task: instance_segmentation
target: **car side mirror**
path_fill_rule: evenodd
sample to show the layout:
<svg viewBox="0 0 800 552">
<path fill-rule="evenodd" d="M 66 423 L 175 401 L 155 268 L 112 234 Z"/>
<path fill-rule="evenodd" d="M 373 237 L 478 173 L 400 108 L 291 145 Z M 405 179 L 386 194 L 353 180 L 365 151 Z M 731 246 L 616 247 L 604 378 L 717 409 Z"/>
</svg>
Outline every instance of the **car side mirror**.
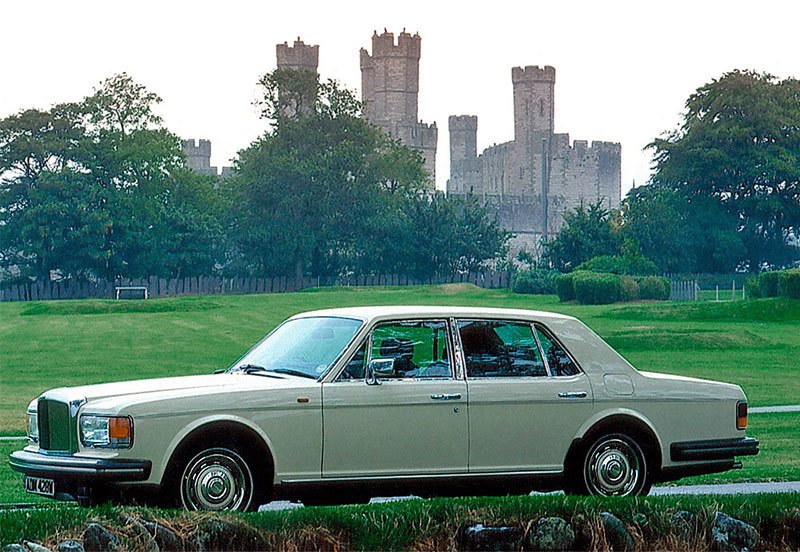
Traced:
<svg viewBox="0 0 800 552">
<path fill-rule="evenodd" d="M 365 375 L 365 380 L 368 385 L 380 385 L 379 378 L 384 378 L 394 376 L 394 358 L 380 358 L 371 360 L 367 364 Z"/>
</svg>

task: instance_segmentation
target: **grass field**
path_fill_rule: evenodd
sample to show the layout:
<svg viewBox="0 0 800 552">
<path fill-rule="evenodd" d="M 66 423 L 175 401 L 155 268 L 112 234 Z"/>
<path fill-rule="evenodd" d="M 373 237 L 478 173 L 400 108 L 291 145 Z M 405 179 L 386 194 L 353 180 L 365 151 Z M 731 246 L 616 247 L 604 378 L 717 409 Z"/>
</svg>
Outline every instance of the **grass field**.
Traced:
<svg viewBox="0 0 800 552">
<path fill-rule="evenodd" d="M 743 386 L 752 406 L 800 403 L 800 381 L 797 364 L 800 357 L 800 301 L 777 299 L 728 302 L 653 303 L 601 306 L 561 305 L 554 296 L 517 295 L 504 290 L 485 290 L 466 285 L 393 288 L 327 288 L 287 294 L 194 297 L 124 302 L 93 300 L 0 304 L 0 435 L 23 435 L 27 403 L 47 388 L 149 377 L 206 373 L 229 365 L 285 317 L 306 310 L 342 306 L 385 304 L 431 304 L 505 307 L 551 310 L 580 317 L 640 369 L 729 381 Z M 763 440 L 763 454 L 746 460 L 747 470 L 715 476 L 714 480 L 769 479 L 796 478 L 800 464 L 792 448 L 798 439 L 800 415 L 752 415 L 750 432 Z M 7 489 L 7 466 L 0 467 L 0 486 Z M 20 444 L 0 443 L 2 455 Z M 0 502 L 19 495 L 0 490 Z"/>
</svg>

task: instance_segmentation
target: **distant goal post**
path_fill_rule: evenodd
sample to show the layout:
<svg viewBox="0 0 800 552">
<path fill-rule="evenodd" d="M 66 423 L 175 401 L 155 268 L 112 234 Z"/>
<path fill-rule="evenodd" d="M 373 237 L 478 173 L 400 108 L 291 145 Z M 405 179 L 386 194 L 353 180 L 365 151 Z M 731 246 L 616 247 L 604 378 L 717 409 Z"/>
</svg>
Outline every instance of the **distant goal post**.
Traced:
<svg viewBox="0 0 800 552">
<path fill-rule="evenodd" d="M 149 299 L 148 287 L 144 286 L 115 286 L 115 300 L 126 299 Z"/>
</svg>

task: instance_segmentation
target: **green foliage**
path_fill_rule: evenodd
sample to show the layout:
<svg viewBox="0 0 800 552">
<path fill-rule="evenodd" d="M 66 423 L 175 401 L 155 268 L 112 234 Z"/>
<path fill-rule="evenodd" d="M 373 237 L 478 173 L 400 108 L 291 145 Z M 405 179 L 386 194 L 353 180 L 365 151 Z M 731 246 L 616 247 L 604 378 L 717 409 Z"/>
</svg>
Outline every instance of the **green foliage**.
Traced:
<svg viewBox="0 0 800 552">
<path fill-rule="evenodd" d="M 780 271 L 769 271 L 761 273 L 758 277 L 758 297 L 766 298 L 769 297 L 778 297 L 778 290 L 780 275 Z"/>
<path fill-rule="evenodd" d="M 565 302 L 575 300 L 575 294 L 573 280 L 577 272 L 573 272 L 571 273 L 557 275 L 554 280 L 555 282 L 556 292 L 561 302 Z"/>
<path fill-rule="evenodd" d="M 620 280 L 620 297 L 621 301 L 634 301 L 640 298 L 639 284 L 636 278 L 628 275 L 620 275 L 619 282 Z"/>
<path fill-rule="evenodd" d="M 612 223 L 610 214 L 602 205 L 601 201 L 587 206 L 582 205 L 564 214 L 564 222 L 558 233 L 550 240 L 544 243 L 545 250 L 543 258 L 561 272 L 568 272 L 573 270 L 582 263 L 594 257 L 605 255 L 614 255 L 620 250 L 621 242 Z"/>
<path fill-rule="evenodd" d="M 760 297 L 759 280 L 757 276 L 748 276 L 744 282 L 744 286 L 746 297 L 750 299 L 755 299 Z"/>
<path fill-rule="evenodd" d="M 225 194 L 229 202 L 231 236 L 237 253 L 228 267 L 229 271 L 254 275 L 288 275 L 336 276 L 345 273 L 401 273 L 423 278 L 479 268 L 485 261 L 502 256 L 508 236 L 475 200 L 459 200 L 428 192 L 429 182 L 420 154 L 394 141 L 360 117 L 360 105 L 353 93 L 334 82 L 316 83 L 316 75 L 277 70 L 264 77 L 263 115 L 271 120 L 274 127 L 238 155 L 237 176 L 228 183 Z"/>
<path fill-rule="evenodd" d="M 800 269 L 786 269 L 778 272 L 778 280 L 777 291 L 779 296 L 791 299 L 800 299 Z"/>
<path fill-rule="evenodd" d="M 668 300 L 670 297 L 670 283 L 667 278 L 655 276 L 647 276 L 642 278 L 638 279 L 638 298 L 645 300 Z"/>
<path fill-rule="evenodd" d="M 555 278 L 560 274 L 556 271 L 545 269 L 531 269 L 527 270 L 521 270 L 516 272 L 513 277 L 512 284 L 512 288 L 515 293 L 528 294 L 553 294 L 556 290 Z"/>
<path fill-rule="evenodd" d="M 614 274 L 610 274 L 590 272 L 580 272 L 574 277 L 573 282 L 575 297 L 578 303 L 591 305 L 608 304 L 619 301 L 622 297 L 622 291 L 621 276 Z"/>
<path fill-rule="evenodd" d="M 676 191 L 660 185 L 652 184 L 631 189 L 621 205 L 621 235 L 637 244 L 642 255 L 654 261 L 660 271 L 669 273 L 732 272 L 739 264 L 746 251 L 742 238 L 738 233 L 738 219 L 723 209 L 716 200 L 701 196 L 686 197 Z"/>
<path fill-rule="evenodd" d="M 579 270 L 619 274 L 634 275 L 652 275 L 658 273 L 658 268 L 652 261 L 641 255 L 635 254 L 630 254 L 626 255 L 604 255 L 595 257 L 580 264 L 575 270 Z"/>
<path fill-rule="evenodd" d="M 741 244 L 743 249 L 736 257 L 738 263 L 755 269 L 764 265 L 785 266 L 798 257 L 798 249 L 789 242 L 790 236 L 797 235 L 800 222 L 800 81 L 792 78 L 781 80 L 769 74 L 735 70 L 697 89 L 686 102 L 686 111 L 681 127 L 649 145 L 654 152 L 655 168 L 653 183 L 674 191 L 688 201 L 701 200 L 715 206 L 720 216 L 724 213 L 737 226 L 728 239 Z"/>
</svg>

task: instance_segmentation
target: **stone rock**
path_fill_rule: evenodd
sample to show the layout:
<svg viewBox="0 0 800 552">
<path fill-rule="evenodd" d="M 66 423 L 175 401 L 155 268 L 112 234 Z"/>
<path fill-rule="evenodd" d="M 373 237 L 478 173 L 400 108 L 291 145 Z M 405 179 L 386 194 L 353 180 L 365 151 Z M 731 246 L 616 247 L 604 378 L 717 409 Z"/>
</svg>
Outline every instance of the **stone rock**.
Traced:
<svg viewBox="0 0 800 552">
<path fill-rule="evenodd" d="M 26 548 L 20 544 L 16 543 L 11 543 L 13 544 L 8 544 L 2 547 L 2 552 L 29 552 Z"/>
<path fill-rule="evenodd" d="M 560 551 L 573 550 L 575 542 L 575 534 L 569 523 L 560 517 L 548 517 L 540 519 L 530 537 L 530 545 L 533 550 L 548 551 Z"/>
<path fill-rule="evenodd" d="M 268 544 L 258 531 L 245 523 L 231 521 L 218 518 L 210 518 L 199 524 L 193 533 L 192 538 L 194 547 L 201 552 L 213 550 L 262 550 L 267 548 Z"/>
<path fill-rule="evenodd" d="M 633 522 L 637 524 L 638 526 L 643 527 L 647 526 L 649 522 L 647 516 L 643 513 L 640 512 L 633 515 Z"/>
<path fill-rule="evenodd" d="M 82 536 L 83 542 L 83 546 L 86 552 L 104 552 L 116 550 L 119 544 L 117 537 L 107 529 L 98 523 L 88 523 Z"/>
<path fill-rule="evenodd" d="M 716 550 L 723 551 L 733 551 L 742 552 L 753 549 L 758 541 L 759 537 L 757 530 L 752 526 L 740 520 L 731 517 L 721 512 L 717 512 L 712 530 L 713 545 Z"/>
<path fill-rule="evenodd" d="M 458 540 L 460 545 L 460 549 L 469 551 L 482 552 L 489 552 L 513 550 L 518 550 L 521 548 L 523 536 L 523 530 L 517 527 L 501 526 L 484 526 L 482 523 L 469 526 L 465 526 L 459 531 Z"/>
<path fill-rule="evenodd" d="M 304 504 L 300 502 L 294 502 L 286 500 L 280 501 L 273 501 L 266 504 L 263 504 L 258 507 L 258 512 L 271 511 L 279 511 L 296 509 L 303 508 Z"/>
<path fill-rule="evenodd" d="M 26 547 L 28 551 L 33 552 L 51 552 L 50 549 L 39 544 L 31 541 L 23 541 L 24 546 Z"/>
<path fill-rule="evenodd" d="M 85 552 L 83 545 L 78 542 L 74 540 L 64 540 L 58 544 L 57 548 L 57 552 Z"/>
<path fill-rule="evenodd" d="M 160 549 L 165 552 L 176 552 L 184 549 L 182 540 L 170 529 L 156 522 L 141 520 L 140 521 L 154 538 L 156 543 Z"/>
<path fill-rule="evenodd" d="M 131 532 L 135 534 L 137 541 L 136 548 L 142 550 L 142 552 L 159 552 L 160 548 L 156 542 L 154 536 L 150 533 L 141 520 L 127 516 L 122 516 L 123 521 Z"/>
<path fill-rule="evenodd" d="M 600 515 L 602 519 L 606 538 L 608 544 L 610 549 L 616 552 L 632 552 L 635 548 L 635 544 L 627 529 L 621 520 L 609 512 L 601 512 Z"/>
</svg>

